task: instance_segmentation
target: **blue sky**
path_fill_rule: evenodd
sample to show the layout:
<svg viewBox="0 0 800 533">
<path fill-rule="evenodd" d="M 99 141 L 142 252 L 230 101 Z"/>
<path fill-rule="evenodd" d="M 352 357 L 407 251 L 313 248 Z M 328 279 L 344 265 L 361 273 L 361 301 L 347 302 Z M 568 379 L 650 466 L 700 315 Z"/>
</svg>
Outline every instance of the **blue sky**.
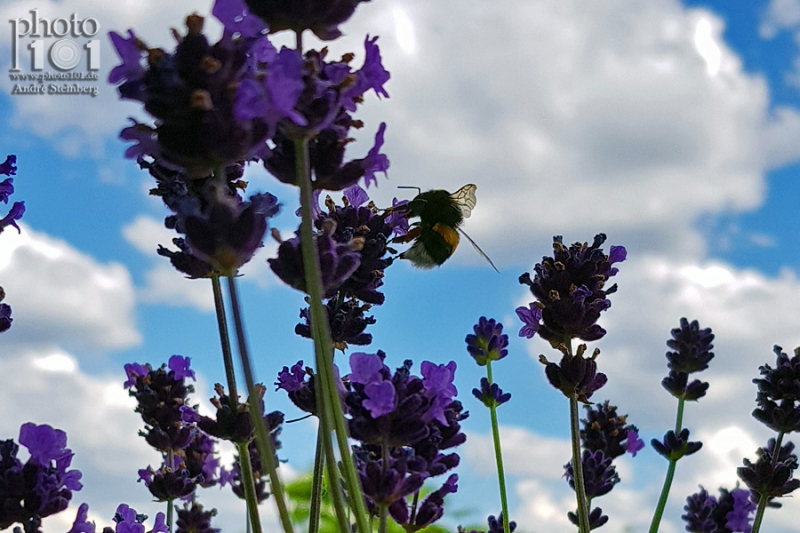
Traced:
<svg viewBox="0 0 800 533">
<path fill-rule="evenodd" d="M 514 309 L 529 300 L 516 278 L 549 252 L 553 234 L 585 242 L 601 231 L 630 252 L 616 280 L 620 288 L 601 323 L 610 333 L 596 345 L 602 352 L 598 363 L 610 382 L 595 398 L 610 399 L 640 427 L 646 440 L 660 437 L 673 423 L 675 405 L 658 384 L 666 372 L 664 342 L 683 315 L 715 330 L 717 355 L 708 371 L 709 396 L 687 410 L 686 423 L 705 445 L 702 452 L 680 464 L 663 532 L 683 531 L 679 518 L 685 495 L 704 487 L 733 486 L 736 467 L 771 435 L 751 419 L 757 366 L 773 360 L 773 343 L 790 350 L 799 345 L 800 245 L 795 206 L 800 165 L 800 0 L 738 1 L 619 0 L 587 4 L 578 0 L 505 0 L 464 9 L 458 1 L 378 0 L 361 6 L 332 53 L 362 52 L 364 35 L 376 35 L 389 71 L 388 99 L 369 98 L 359 115 L 367 126 L 349 154 L 364 154 L 380 121 L 388 122 L 385 150 L 392 163 L 388 177 L 368 192 L 380 206 L 412 193 L 396 185 L 454 190 L 466 183 L 478 184 L 478 206 L 464 227 L 500 267 L 498 275 L 465 243 L 441 269 L 421 272 L 400 261 L 386 272 L 386 305 L 374 308 L 373 350 L 383 349 L 394 367 L 405 359 L 459 362 L 456 385 L 473 415 L 467 420 L 460 489 L 450 508 L 472 509 L 471 521 L 500 510 L 486 457 L 490 448 L 487 412 L 468 395 L 482 375 L 465 353 L 464 337 L 482 314 L 502 321 L 511 337 L 510 357 L 495 366 L 495 378 L 514 397 L 499 413 L 510 478 L 512 513 L 523 531 L 571 531 L 563 515 L 572 505 L 560 466 L 568 460 L 566 402 L 545 382 L 538 354 L 556 357 L 543 341 L 520 339 Z M 14 81 L 2 77 L 0 146 L 19 157 L 15 198 L 27 201 L 22 236 L 10 230 L 0 235 L 0 281 L 14 310 L 14 328 L 0 338 L 1 375 L 0 430 L 10 439 L 28 419 L 66 429 L 87 485 L 76 501 L 88 501 L 97 522 L 106 523 L 121 500 L 155 513 L 142 487 L 134 482 L 136 469 L 156 460 L 136 435 L 139 423 L 121 387 L 124 362 L 162 363 L 175 353 L 190 356 L 199 374 L 197 401 L 205 400 L 223 375 L 208 282 L 184 280 L 153 252 L 171 237 L 160 225 L 166 211 L 148 193 L 150 178 L 123 156 L 125 145 L 115 137 L 130 117 L 148 119 L 139 106 L 117 100 L 114 88 L 101 81 L 98 95 L 12 95 Z M 241 284 L 250 339 L 259 378 L 270 384 L 281 367 L 311 356 L 310 343 L 292 334 L 303 297 L 280 283 L 264 264 L 276 248 L 269 242 L 245 270 Z M 100 24 L 102 79 L 117 61 L 105 33 L 133 28 L 152 46 L 172 47 L 169 26 L 181 28 L 185 13 L 209 13 L 210 2 L 124 1 L 100 4 L 87 0 L 41 1 L 41 17 L 93 16 Z M 619 466 L 623 482 L 599 503 L 611 516 L 608 532 L 645 529 L 666 466 L 650 449 Z M 254 166 L 246 172 L 252 190 L 270 190 L 286 206 L 274 225 L 286 235 L 295 229 L 296 192 Z M 284 429 L 286 471 L 303 472 L 310 464 L 313 427 L 304 421 Z M 800 507 L 790 500 L 782 512 L 768 512 L 766 528 L 789 532 Z M 214 494 L 224 529 L 240 528 L 237 502 Z M 0 20 L 27 17 L 31 2 L 0 2 Z M 0 41 L 0 69 L 10 69 L 10 40 Z M 296 413 L 281 395 L 269 392 L 269 406 Z"/>
</svg>

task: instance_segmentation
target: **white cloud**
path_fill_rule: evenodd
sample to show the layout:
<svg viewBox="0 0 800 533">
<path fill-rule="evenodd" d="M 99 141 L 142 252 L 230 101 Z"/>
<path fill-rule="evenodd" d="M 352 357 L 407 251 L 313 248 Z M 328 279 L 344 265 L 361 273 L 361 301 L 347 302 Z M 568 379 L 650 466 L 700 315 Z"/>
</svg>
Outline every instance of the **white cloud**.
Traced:
<svg viewBox="0 0 800 533">
<path fill-rule="evenodd" d="M 771 0 L 762 19 L 759 30 L 762 37 L 768 39 L 774 37 L 780 30 L 797 26 L 800 22 L 800 1 L 796 0 Z"/>
<path fill-rule="evenodd" d="M 362 9 L 347 30 L 352 39 L 346 44 L 334 43 L 334 50 L 359 49 L 359 41 L 366 32 L 381 35 L 379 43 L 392 77 L 387 87 L 392 99 L 365 106 L 365 141 L 381 120 L 387 121 L 387 151 L 392 161 L 389 186 L 374 192 L 382 205 L 398 194 L 393 185 L 415 185 L 453 190 L 469 181 L 478 184 L 478 206 L 465 228 L 500 265 L 528 261 L 519 253 L 553 234 L 580 234 L 585 240 L 600 230 L 643 249 L 703 255 L 706 244 L 694 228 L 699 216 L 755 209 L 764 201 L 766 171 L 797 159 L 799 150 L 786 141 L 797 128 L 798 112 L 784 107 L 770 114 L 768 88 L 763 78 L 743 71 L 741 61 L 722 39 L 723 21 L 708 10 L 687 9 L 674 0 L 601 2 L 555 1 L 532 2 L 505 0 L 484 9 L 458 10 L 456 2 L 410 3 L 397 0 L 383 10 Z M 413 26 L 416 52 L 408 52 L 407 31 L 399 31 L 390 10 L 401 9 Z M 455 261 L 481 262 L 476 253 L 456 253 Z"/>
<path fill-rule="evenodd" d="M 21 225 L 22 232 L 6 231 L 0 241 L 0 278 L 7 294 L 7 302 L 12 306 L 14 322 L 12 328 L 4 334 L 3 344 L 72 346 L 91 350 L 129 348 L 141 342 L 141 337 L 135 325 L 134 314 L 134 293 L 129 273 L 124 266 L 116 263 L 101 264 L 62 241 L 33 230 L 28 225 Z"/>
</svg>

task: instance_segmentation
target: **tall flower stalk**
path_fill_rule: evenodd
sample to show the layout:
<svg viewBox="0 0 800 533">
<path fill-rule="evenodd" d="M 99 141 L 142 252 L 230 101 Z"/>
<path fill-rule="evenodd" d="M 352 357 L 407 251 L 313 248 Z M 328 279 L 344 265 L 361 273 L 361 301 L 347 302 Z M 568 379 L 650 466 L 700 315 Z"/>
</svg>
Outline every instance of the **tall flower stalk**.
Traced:
<svg viewBox="0 0 800 533">
<path fill-rule="evenodd" d="M 587 533 L 603 519 L 601 510 L 590 511 L 587 499 L 581 452 L 578 402 L 587 403 L 590 397 L 607 382 L 605 374 L 597 372 L 596 359 L 600 352 L 596 348 L 590 357 L 584 357 L 587 347 L 582 343 L 573 354 L 572 340 L 576 338 L 586 341 L 600 340 L 606 332 L 597 322 L 601 313 L 612 305 L 607 296 L 617 291 L 617 285 L 605 286 L 609 278 L 618 274 L 618 268 L 611 266 L 626 259 L 627 253 L 623 246 L 612 246 L 607 256 L 600 247 L 606 240 L 605 234 L 598 234 L 591 245 L 579 242 L 566 247 L 561 236 L 554 237 L 552 257 L 545 256 L 534 268 L 534 278 L 528 272 L 520 276 L 519 283 L 529 286 L 536 300 L 527 307 L 516 308 L 516 313 L 524 324 L 519 336 L 530 338 L 537 334 L 563 354 L 560 363 L 549 362 L 542 354 L 539 361 L 546 365 L 545 372 L 550 383 L 569 399 L 572 454 L 570 484 L 575 488 L 577 503 L 577 515 L 570 513 L 569 517 L 578 525 L 581 533 Z"/>
<path fill-rule="evenodd" d="M 675 429 L 666 433 L 662 441 L 653 439 L 651 443 L 655 450 L 669 461 L 668 467 L 661 493 L 651 522 L 650 533 L 657 533 L 660 524 L 672 484 L 678 460 L 685 456 L 695 453 L 702 447 L 702 443 L 689 441 L 689 430 L 683 427 L 685 401 L 697 401 L 706 394 L 709 384 L 699 380 L 689 381 L 689 375 L 707 369 L 709 363 L 714 356 L 712 352 L 714 336 L 710 328 L 700 329 L 697 320 L 690 322 L 685 318 L 681 318 L 680 327 L 671 331 L 672 338 L 666 343 L 674 351 L 666 352 L 670 374 L 661 382 L 665 389 L 678 399 Z"/>
<path fill-rule="evenodd" d="M 497 407 L 510 400 L 510 393 L 504 393 L 493 379 L 492 370 L 492 362 L 504 358 L 508 353 L 508 336 L 502 333 L 503 325 L 495 320 L 481 317 L 473 329 L 474 333 L 466 336 L 467 349 L 478 365 L 486 367 L 486 377 L 481 379 L 481 389 L 473 388 L 473 395 L 489 409 L 501 504 L 502 509 L 501 520 L 504 533 L 510 533 L 510 521 L 508 509 L 508 502 L 497 413 Z"/>
</svg>

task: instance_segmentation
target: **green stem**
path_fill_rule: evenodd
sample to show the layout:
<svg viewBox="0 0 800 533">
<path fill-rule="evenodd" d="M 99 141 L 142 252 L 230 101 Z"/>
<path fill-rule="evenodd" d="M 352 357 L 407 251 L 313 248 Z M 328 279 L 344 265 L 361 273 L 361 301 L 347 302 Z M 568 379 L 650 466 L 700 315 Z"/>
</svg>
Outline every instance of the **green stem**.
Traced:
<svg viewBox="0 0 800 533">
<path fill-rule="evenodd" d="M 378 514 L 379 522 L 378 533 L 387 533 L 388 527 L 388 505 L 381 503 L 378 507 Z M 382 473 L 385 480 L 386 478 L 389 467 L 389 452 L 388 447 L 384 442 L 381 445 Z"/>
<path fill-rule="evenodd" d="M 668 499 L 676 468 L 677 460 L 670 459 L 667 472 L 657 506 L 655 510 L 649 531 L 649 533 L 657 533 L 659 528 Z M 684 413 L 685 401 L 684 397 L 679 399 L 676 417 L 675 430 L 677 436 L 682 430 L 682 422 Z"/>
<path fill-rule="evenodd" d="M 676 468 L 677 460 L 670 460 L 667 472 L 660 496 L 651 524 L 649 531 L 649 533 L 657 533 L 659 529 L 660 525 L 671 488 Z"/>
<path fill-rule="evenodd" d="M 319 530 L 319 526 L 322 498 L 322 492 L 324 465 L 324 450 L 322 428 L 318 427 L 317 439 L 313 473 L 309 517 L 309 526 L 308 533 L 317 533 Z"/>
<path fill-rule="evenodd" d="M 589 533 L 590 529 L 589 524 L 589 513 L 588 504 L 585 491 L 585 485 L 582 465 L 580 435 L 578 400 L 574 395 L 569 398 L 570 406 L 571 438 L 572 450 L 572 460 L 575 490 L 577 499 L 579 527 L 580 533 Z"/>
<path fill-rule="evenodd" d="M 236 443 L 239 459 L 239 463 L 241 479 L 245 494 L 245 499 L 247 503 L 248 520 L 252 525 L 254 533 L 262 533 L 257 503 L 257 496 L 255 490 L 255 478 L 247 443 Z M 251 502 L 256 502 L 256 505 L 252 505 Z"/>
<path fill-rule="evenodd" d="M 510 533 L 510 521 L 508 509 L 507 496 L 501 445 L 496 410 L 497 406 L 493 403 L 490 408 L 490 412 L 492 431 L 499 487 L 503 517 L 503 527 L 504 533 Z M 491 359 L 486 363 L 487 379 L 490 385 L 493 383 L 491 364 Z"/>
<path fill-rule="evenodd" d="M 757 509 L 751 533 L 758 533 L 761 526 L 769 498 L 768 494 L 761 494 L 759 500 Z M 780 452 L 784 435 L 782 430 L 778 435 L 775 446 L 773 450 L 772 462 L 773 469 L 777 462 Z"/>
<path fill-rule="evenodd" d="M 236 412 L 238 408 L 238 395 L 235 377 L 235 373 L 227 323 L 221 286 L 218 275 L 214 275 L 211 279 L 215 305 L 215 310 L 217 319 L 226 378 L 228 389 L 228 393 L 232 412 Z"/>
<path fill-rule="evenodd" d="M 281 523 L 285 533 L 294 533 L 280 478 L 277 469 L 272 442 L 261 411 L 261 398 L 256 388 L 247 346 L 241 309 L 234 276 L 230 274 L 227 278 L 238 346 L 249 397 L 248 401 L 251 420 L 255 431 L 256 443 L 262 463 L 268 472 L 273 499 L 276 503 Z"/>
<path fill-rule="evenodd" d="M 306 289 L 309 299 L 312 335 L 315 345 L 317 373 L 320 378 L 319 397 L 325 405 L 324 414 L 335 434 L 342 462 L 342 469 L 350 503 L 355 515 L 357 528 L 360 533 L 369 533 L 369 523 L 360 485 L 349 445 L 347 428 L 338 392 L 333 366 L 333 348 L 326 310 L 322 303 L 324 293 L 321 280 L 318 252 L 312 229 L 312 211 L 313 195 L 307 142 L 303 140 L 295 140 L 296 175 L 300 190 L 301 220 L 300 237 L 306 281 Z"/>
<path fill-rule="evenodd" d="M 239 400 L 235 377 L 235 373 L 222 291 L 218 275 L 214 275 L 211 279 L 222 354 L 228 388 L 228 397 L 232 413 L 237 413 L 239 405 Z M 252 465 L 247 445 L 239 443 L 237 447 L 240 458 L 240 465 L 246 505 L 248 516 L 248 524 L 252 523 L 255 533 L 260 533 L 261 529 L 255 485 L 255 478 L 253 474 Z"/>
</svg>

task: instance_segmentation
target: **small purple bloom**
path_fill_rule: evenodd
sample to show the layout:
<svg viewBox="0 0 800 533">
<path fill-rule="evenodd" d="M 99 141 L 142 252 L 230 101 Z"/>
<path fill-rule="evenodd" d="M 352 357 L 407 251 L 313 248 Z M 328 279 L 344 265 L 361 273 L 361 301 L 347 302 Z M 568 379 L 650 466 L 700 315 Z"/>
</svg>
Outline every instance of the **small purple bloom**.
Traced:
<svg viewBox="0 0 800 533">
<path fill-rule="evenodd" d="M 644 441 L 640 438 L 637 431 L 633 430 L 628 430 L 626 436 L 626 441 L 625 446 L 626 452 L 630 453 L 634 458 L 639 451 L 641 451 L 645 446 Z"/>
<path fill-rule="evenodd" d="M 392 412 L 396 407 L 396 394 L 394 386 L 391 381 L 387 380 L 386 381 L 372 382 L 365 385 L 364 392 L 367 398 L 361 403 L 370 413 L 373 418 L 378 418 Z"/>
<path fill-rule="evenodd" d="M 137 514 L 136 511 L 125 504 L 120 504 L 117 509 L 113 520 L 116 522 L 115 533 L 144 533 L 145 529 L 142 522 L 145 518 L 144 515 Z"/>
<path fill-rule="evenodd" d="M 497 383 L 490 384 L 487 378 L 483 377 L 481 380 L 481 389 L 474 388 L 472 392 L 475 397 L 485 405 L 490 408 L 499 406 L 511 399 L 511 393 L 504 393 Z"/>
<path fill-rule="evenodd" d="M 13 182 L 13 178 L 7 178 L 0 183 L 0 201 L 1 201 L 7 204 L 9 197 L 13 194 L 14 190 Z"/>
<path fill-rule="evenodd" d="M 360 162 L 364 172 L 364 181 L 367 188 L 372 184 L 377 185 L 377 179 L 375 175 L 378 172 L 383 172 L 385 176 L 390 164 L 387 155 L 379 153 L 384 143 L 384 135 L 386 128 L 386 122 L 381 124 L 375 136 L 375 141 L 373 146 L 370 150 L 365 158 Z"/>
<path fill-rule="evenodd" d="M 159 512 L 156 514 L 155 523 L 151 529 L 150 533 L 168 533 L 169 531 L 168 525 L 166 523 L 166 517 L 163 512 Z"/>
<path fill-rule="evenodd" d="M 757 505 L 752 501 L 750 490 L 740 489 L 731 490 L 731 495 L 734 501 L 733 506 L 733 510 L 726 514 L 726 527 L 732 531 L 746 533 L 750 533 L 752 529 L 752 522 L 753 518 L 750 514 L 757 509 Z"/>
<path fill-rule="evenodd" d="M 474 333 L 466 336 L 467 349 L 469 353 L 480 366 L 484 366 L 491 361 L 499 360 L 508 355 L 508 336 L 502 333 L 503 325 L 494 319 L 488 319 L 485 317 L 480 317 L 478 323 L 473 327 Z"/>
<path fill-rule="evenodd" d="M 4 218 L 0 219 L 0 233 L 9 225 L 14 227 L 17 231 L 21 233 L 21 231 L 16 221 L 21 219 L 25 212 L 25 207 L 24 202 L 20 201 L 14 203 L 10 211 Z"/>
<path fill-rule="evenodd" d="M 7 156 L 6 160 L 0 165 L 0 175 L 7 175 L 11 176 L 16 175 L 17 168 L 16 166 L 17 156 L 12 154 Z"/>
<path fill-rule="evenodd" d="M 539 328 L 542 315 L 542 311 L 534 303 L 530 303 L 528 308 L 522 307 L 517 308 L 515 311 L 517 315 L 524 324 L 519 333 L 519 337 L 533 338 Z"/>
<path fill-rule="evenodd" d="M 380 374 L 384 367 L 383 360 L 377 355 L 358 352 L 351 354 L 349 362 L 351 369 L 350 382 L 366 385 L 370 383 L 383 381 L 384 377 Z"/>
<path fill-rule="evenodd" d="M 109 36 L 116 51 L 123 63 L 116 66 L 109 72 L 108 81 L 111 85 L 123 82 L 124 90 L 120 88 L 123 97 L 143 101 L 144 88 L 142 83 L 145 73 L 142 63 L 142 51 L 139 40 L 131 29 L 128 29 L 128 39 L 113 31 L 109 32 Z"/>
<path fill-rule="evenodd" d="M 136 363 L 130 363 L 125 365 L 124 366 L 124 370 L 128 380 L 124 384 L 124 388 L 128 389 L 135 385 L 138 377 L 142 377 L 146 376 L 150 373 L 151 369 L 144 365 Z"/>
<path fill-rule="evenodd" d="M 67 436 L 64 431 L 55 429 L 48 425 L 38 425 L 31 423 L 26 423 L 21 426 L 20 430 L 19 443 L 29 449 L 31 457 L 35 459 L 42 465 L 47 465 L 53 460 L 57 461 L 67 455 L 71 455 L 71 451 L 66 448 Z"/>
<path fill-rule="evenodd" d="M 174 372 L 174 378 L 176 381 L 180 381 L 188 377 L 195 381 L 196 381 L 195 371 L 190 369 L 190 364 L 191 360 L 190 357 L 185 357 L 178 355 L 173 355 L 169 360 L 168 365 L 169 369 Z"/>
<path fill-rule="evenodd" d="M 345 190 L 343 194 L 351 206 L 358 208 L 369 201 L 369 197 L 366 191 L 358 185 L 356 184 Z"/>
<path fill-rule="evenodd" d="M 283 370 L 278 374 L 278 381 L 277 383 L 278 389 L 282 389 L 288 392 L 293 392 L 299 390 L 303 387 L 306 374 L 304 368 L 302 359 L 290 368 L 284 365 Z"/>
</svg>

